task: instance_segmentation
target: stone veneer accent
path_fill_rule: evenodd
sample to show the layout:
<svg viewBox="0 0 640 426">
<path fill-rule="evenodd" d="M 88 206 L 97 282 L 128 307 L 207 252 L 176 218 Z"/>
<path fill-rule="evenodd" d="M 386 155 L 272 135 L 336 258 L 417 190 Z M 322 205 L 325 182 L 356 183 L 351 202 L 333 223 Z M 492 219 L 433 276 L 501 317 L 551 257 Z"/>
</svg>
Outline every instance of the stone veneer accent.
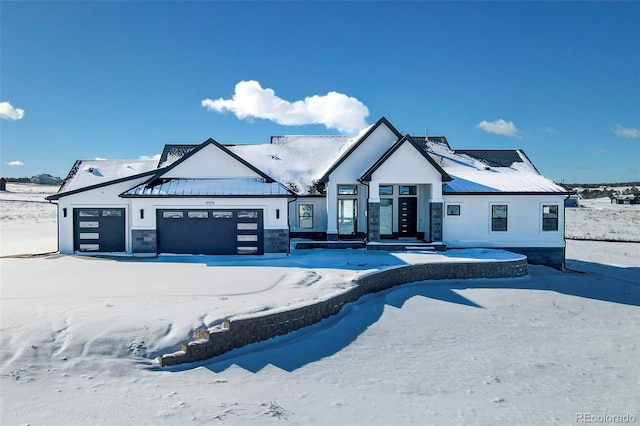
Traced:
<svg viewBox="0 0 640 426">
<path fill-rule="evenodd" d="M 527 255 L 528 263 L 532 264 L 548 266 L 558 270 L 562 270 L 565 262 L 565 247 L 512 247 L 503 249 L 512 252 Z"/>
<path fill-rule="evenodd" d="M 380 241 L 380 202 L 368 202 L 368 241 Z"/>
<path fill-rule="evenodd" d="M 442 242 L 443 238 L 443 202 L 431 202 L 429 206 L 430 212 L 430 224 L 429 235 L 430 233 L 429 241 L 434 242 Z"/>
<path fill-rule="evenodd" d="M 155 229 L 146 229 L 142 230 L 138 229 L 132 229 L 132 253 L 150 253 L 157 254 L 157 235 Z"/>
<path fill-rule="evenodd" d="M 264 229 L 264 253 L 289 253 L 289 246 L 290 242 L 288 229 Z"/>
<path fill-rule="evenodd" d="M 353 281 L 357 285 L 337 295 L 310 305 L 303 306 L 284 311 L 245 318 L 227 318 L 220 328 L 209 332 L 208 338 L 182 344 L 180 352 L 158 356 L 158 360 L 162 366 L 167 366 L 204 360 L 246 345 L 262 341 L 297 330 L 320 321 L 339 312 L 345 304 L 353 302 L 366 294 L 379 292 L 401 284 L 426 280 L 484 278 L 500 278 L 519 277 L 528 275 L 526 257 L 517 260 L 498 262 L 434 263 L 403 266 L 369 274 Z"/>
</svg>

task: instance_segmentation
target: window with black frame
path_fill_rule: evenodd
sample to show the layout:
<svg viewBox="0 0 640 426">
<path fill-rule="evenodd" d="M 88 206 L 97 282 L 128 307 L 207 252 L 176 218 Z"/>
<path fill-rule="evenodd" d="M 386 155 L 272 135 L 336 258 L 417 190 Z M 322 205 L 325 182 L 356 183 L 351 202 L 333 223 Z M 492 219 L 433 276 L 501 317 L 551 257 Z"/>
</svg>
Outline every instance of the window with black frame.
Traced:
<svg viewBox="0 0 640 426">
<path fill-rule="evenodd" d="M 491 231 L 507 231 L 508 209 L 508 205 L 491 205 Z"/>
<path fill-rule="evenodd" d="M 542 231 L 558 231 L 558 205 L 542 205 Z"/>
</svg>

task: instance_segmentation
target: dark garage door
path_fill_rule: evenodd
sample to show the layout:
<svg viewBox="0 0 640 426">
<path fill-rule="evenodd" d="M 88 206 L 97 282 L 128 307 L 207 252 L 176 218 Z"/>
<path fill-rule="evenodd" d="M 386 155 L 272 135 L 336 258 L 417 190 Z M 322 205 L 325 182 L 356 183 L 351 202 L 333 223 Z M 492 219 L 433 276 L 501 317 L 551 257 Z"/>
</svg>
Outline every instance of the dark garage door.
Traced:
<svg viewBox="0 0 640 426">
<path fill-rule="evenodd" d="M 264 254 L 263 233 L 263 221 L 262 210 L 238 210 L 232 209 L 222 210 L 179 209 L 157 210 L 157 240 L 159 253 L 205 254 L 212 255 L 253 254 Z"/>
<path fill-rule="evenodd" d="M 125 209 L 109 209 L 81 208 L 79 209 L 74 209 L 74 250 L 85 252 L 125 252 Z"/>
</svg>

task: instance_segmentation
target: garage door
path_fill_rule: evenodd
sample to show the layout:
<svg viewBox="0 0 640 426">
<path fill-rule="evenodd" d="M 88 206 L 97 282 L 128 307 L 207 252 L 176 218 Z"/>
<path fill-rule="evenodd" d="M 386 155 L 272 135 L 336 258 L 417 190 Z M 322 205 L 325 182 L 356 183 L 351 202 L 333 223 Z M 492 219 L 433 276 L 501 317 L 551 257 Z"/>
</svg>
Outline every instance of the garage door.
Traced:
<svg viewBox="0 0 640 426">
<path fill-rule="evenodd" d="M 74 209 L 74 250 L 84 252 L 125 252 L 125 209 L 82 209 Z"/>
<path fill-rule="evenodd" d="M 158 253 L 204 254 L 215 255 L 248 254 L 264 254 L 263 233 L 263 221 L 262 210 L 232 210 L 171 209 L 171 210 L 157 210 L 157 235 Z"/>
</svg>

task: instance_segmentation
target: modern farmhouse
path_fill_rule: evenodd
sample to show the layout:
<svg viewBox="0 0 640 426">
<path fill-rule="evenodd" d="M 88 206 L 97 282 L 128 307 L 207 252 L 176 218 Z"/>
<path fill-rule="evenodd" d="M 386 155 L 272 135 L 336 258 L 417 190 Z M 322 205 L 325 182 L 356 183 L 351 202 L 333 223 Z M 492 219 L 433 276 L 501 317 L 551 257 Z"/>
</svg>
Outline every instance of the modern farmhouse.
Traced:
<svg viewBox="0 0 640 426">
<path fill-rule="evenodd" d="M 564 261 L 564 202 L 568 191 L 541 175 L 522 150 L 453 150 L 444 137 L 414 137 L 402 134 L 384 117 L 355 136 L 292 136 L 272 137 L 269 144 L 243 145 L 222 145 L 211 138 L 199 145 L 166 145 L 159 160 L 77 160 L 57 193 L 46 199 L 58 203 L 58 236 L 60 252 L 123 252 L 133 254 L 181 253 L 192 254 L 245 254 L 288 253 L 291 238 L 322 241 L 358 241 L 371 249 L 389 242 L 428 242 L 439 248 L 501 248 L 526 254 L 531 262 L 560 268 Z"/>
</svg>

